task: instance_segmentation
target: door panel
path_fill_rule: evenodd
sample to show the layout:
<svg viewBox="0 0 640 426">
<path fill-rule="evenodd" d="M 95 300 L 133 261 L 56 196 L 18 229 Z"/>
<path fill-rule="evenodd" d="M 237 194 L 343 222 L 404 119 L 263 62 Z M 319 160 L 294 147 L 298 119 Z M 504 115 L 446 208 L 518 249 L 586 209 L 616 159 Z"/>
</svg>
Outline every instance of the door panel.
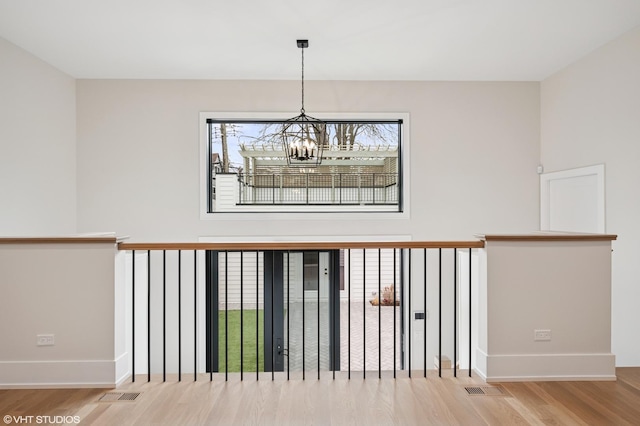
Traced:
<svg viewBox="0 0 640 426">
<path fill-rule="evenodd" d="M 541 213 L 541 230 L 594 233 L 605 233 L 605 188 L 604 165 L 586 167 L 543 174 L 540 177 Z"/>
<path fill-rule="evenodd" d="M 290 259 L 288 272 L 296 274 L 287 281 L 287 274 L 285 270 L 285 286 L 303 289 L 304 297 L 291 301 L 287 304 L 285 290 L 285 322 L 284 333 L 288 356 L 287 360 L 289 371 L 300 371 L 319 368 L 322 372 L 330 370 L 330 340 L 329 272 L 329 252 L 305 252 Z M 301 270 L 303 274 L 294 273 Z"/>
</svg>

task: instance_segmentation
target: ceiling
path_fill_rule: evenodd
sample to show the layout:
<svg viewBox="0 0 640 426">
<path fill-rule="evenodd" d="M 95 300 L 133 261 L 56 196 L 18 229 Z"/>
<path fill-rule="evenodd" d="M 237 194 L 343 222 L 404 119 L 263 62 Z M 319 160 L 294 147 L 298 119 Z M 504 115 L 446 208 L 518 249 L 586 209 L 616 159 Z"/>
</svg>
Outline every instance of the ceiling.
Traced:
<svg viewBox="0 0 640 426">
<path fill-rule="evenodd" d="M 0 36 L 76 78 L 101 79 L 300 79 L 300 53 L 295 39 L 307 38 L 310 45 L 305 51 L 305 80 L 416 80 L 539 81 L 640 24 L 640 0 L 249 0 L 0 0 Z"/>
</svg>

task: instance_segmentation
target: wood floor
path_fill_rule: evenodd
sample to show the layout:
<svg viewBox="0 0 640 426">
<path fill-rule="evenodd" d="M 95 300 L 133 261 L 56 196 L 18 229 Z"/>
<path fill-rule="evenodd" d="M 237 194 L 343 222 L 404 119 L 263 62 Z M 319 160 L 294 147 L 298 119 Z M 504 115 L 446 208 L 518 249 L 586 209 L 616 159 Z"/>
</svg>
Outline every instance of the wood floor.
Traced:
<svg viewBox="0 0 640 426">
<path fill-rule="evenodd" d="M 552 382 L 485 384 L 476 378 L 462 377 L 457 378 L 430 376 L 425 380 L 420 372 L 412 378 L 378 379 L 375 373 L 363 380 L 361 375 L 353 375 L 351 379 L 307 376 L 306 380 L 255 380 L 255 376 L 239 381 L 235 377 L 226 383 L 217 378 L 212 382 L 204 375 L 195 383 L 192 376 L 177 382 L 173 376 L 165 384 L 155 378 L 148 384 L 142 375 L 135 383 L 127 383 L 115 390 L 81 389 L 51 390 L 0 390 L 0 414 L 6 424 L 43 424 L 48 420 L 54 424 L 71 424 L 80 419 L 80 424 L 103 425 L 245 425 L 249 424 L 280 425 L 427 425 L 431 424 L 450 425 L 640 425 L 640 368 L 617 368 L 617 382 Z M 134 401 L 98 402 L 105 392 L 141 393 Z M 503 395 L 470 395 L 466 389 L 470 386 L 493 393 L 502 389 Z"/>
</svg>

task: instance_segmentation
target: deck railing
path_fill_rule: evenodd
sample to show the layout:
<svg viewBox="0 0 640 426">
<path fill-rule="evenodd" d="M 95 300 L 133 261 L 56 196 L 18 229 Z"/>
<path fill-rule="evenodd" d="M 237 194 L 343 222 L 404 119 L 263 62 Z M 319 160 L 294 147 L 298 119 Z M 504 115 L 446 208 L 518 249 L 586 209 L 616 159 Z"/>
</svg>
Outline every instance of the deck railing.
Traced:
<svg viewBox="0 0 640 426">
<path fill-rule="evenodd" d="M 397 205 L 399 200 L 398 191 L 398 175 L 393 173 L 362 173 L 358 174 L 344 173 L 266 174 L 238 173 L 239 195 L 239 204 L 273 204 L 348 205 L 371 204 Z"/>
<path fill-rule="evenodd" d="M 457 241 L 453 242 L 227 243 L 119 243 L 119 249 L 130 251 L 132 380 L 144 373 L 150 382 L 153 374 L 162 373 L 162 380 L 167 381 L 167 374 L 177 373 L 177 381 L 187 372 L 197 381 L 199 373 L 209 373 L 209 380 L 237 373 L 241 380 L 250 375 L 256 378 L 301 377 L 330 375 L 351 378 L 353 373 L 369 376 L 427 375 L 427 370 L 452 371 L 454 378 L 461 369 L 471 375 L 475 339 L 473 322 L 475 250 L 484 246 L 482 241 Z M 445 362 L 446 356 L 451 360 L 451 370 Z"/>
</svg>

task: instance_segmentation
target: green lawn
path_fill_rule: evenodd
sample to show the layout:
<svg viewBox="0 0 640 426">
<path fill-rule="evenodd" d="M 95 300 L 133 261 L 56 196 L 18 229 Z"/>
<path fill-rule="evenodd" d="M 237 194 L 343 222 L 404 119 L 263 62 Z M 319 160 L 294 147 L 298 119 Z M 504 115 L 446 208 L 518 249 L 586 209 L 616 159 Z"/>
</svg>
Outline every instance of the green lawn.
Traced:
<svg viewBox="0 0 640 426">
<path fill-rule="evenodd" d="M 220 310 L 219 315 L 219 372 L 225 372 L 226 359 L 228 359 L 228 372 L 240 372 L 241 366 L 241 347 L 240 343 L 241 331 L 241 310 L 232 310 L 226 311 Z M 248 372 L 256 372 L 256 310 L 247 310 L 242 310 L 243 322 L 243 371 Z M 264 371 L 264 315 L 263 310 L 258 310 L 258 321 L 259 371 Z M 228 341 L 225 338 L 225 317 L 228 322 L 227 326 L 229 334 Z M 228 349 L 227 358 L 225 358 L 225 341 L 228 345 Z"/>
</svg>

